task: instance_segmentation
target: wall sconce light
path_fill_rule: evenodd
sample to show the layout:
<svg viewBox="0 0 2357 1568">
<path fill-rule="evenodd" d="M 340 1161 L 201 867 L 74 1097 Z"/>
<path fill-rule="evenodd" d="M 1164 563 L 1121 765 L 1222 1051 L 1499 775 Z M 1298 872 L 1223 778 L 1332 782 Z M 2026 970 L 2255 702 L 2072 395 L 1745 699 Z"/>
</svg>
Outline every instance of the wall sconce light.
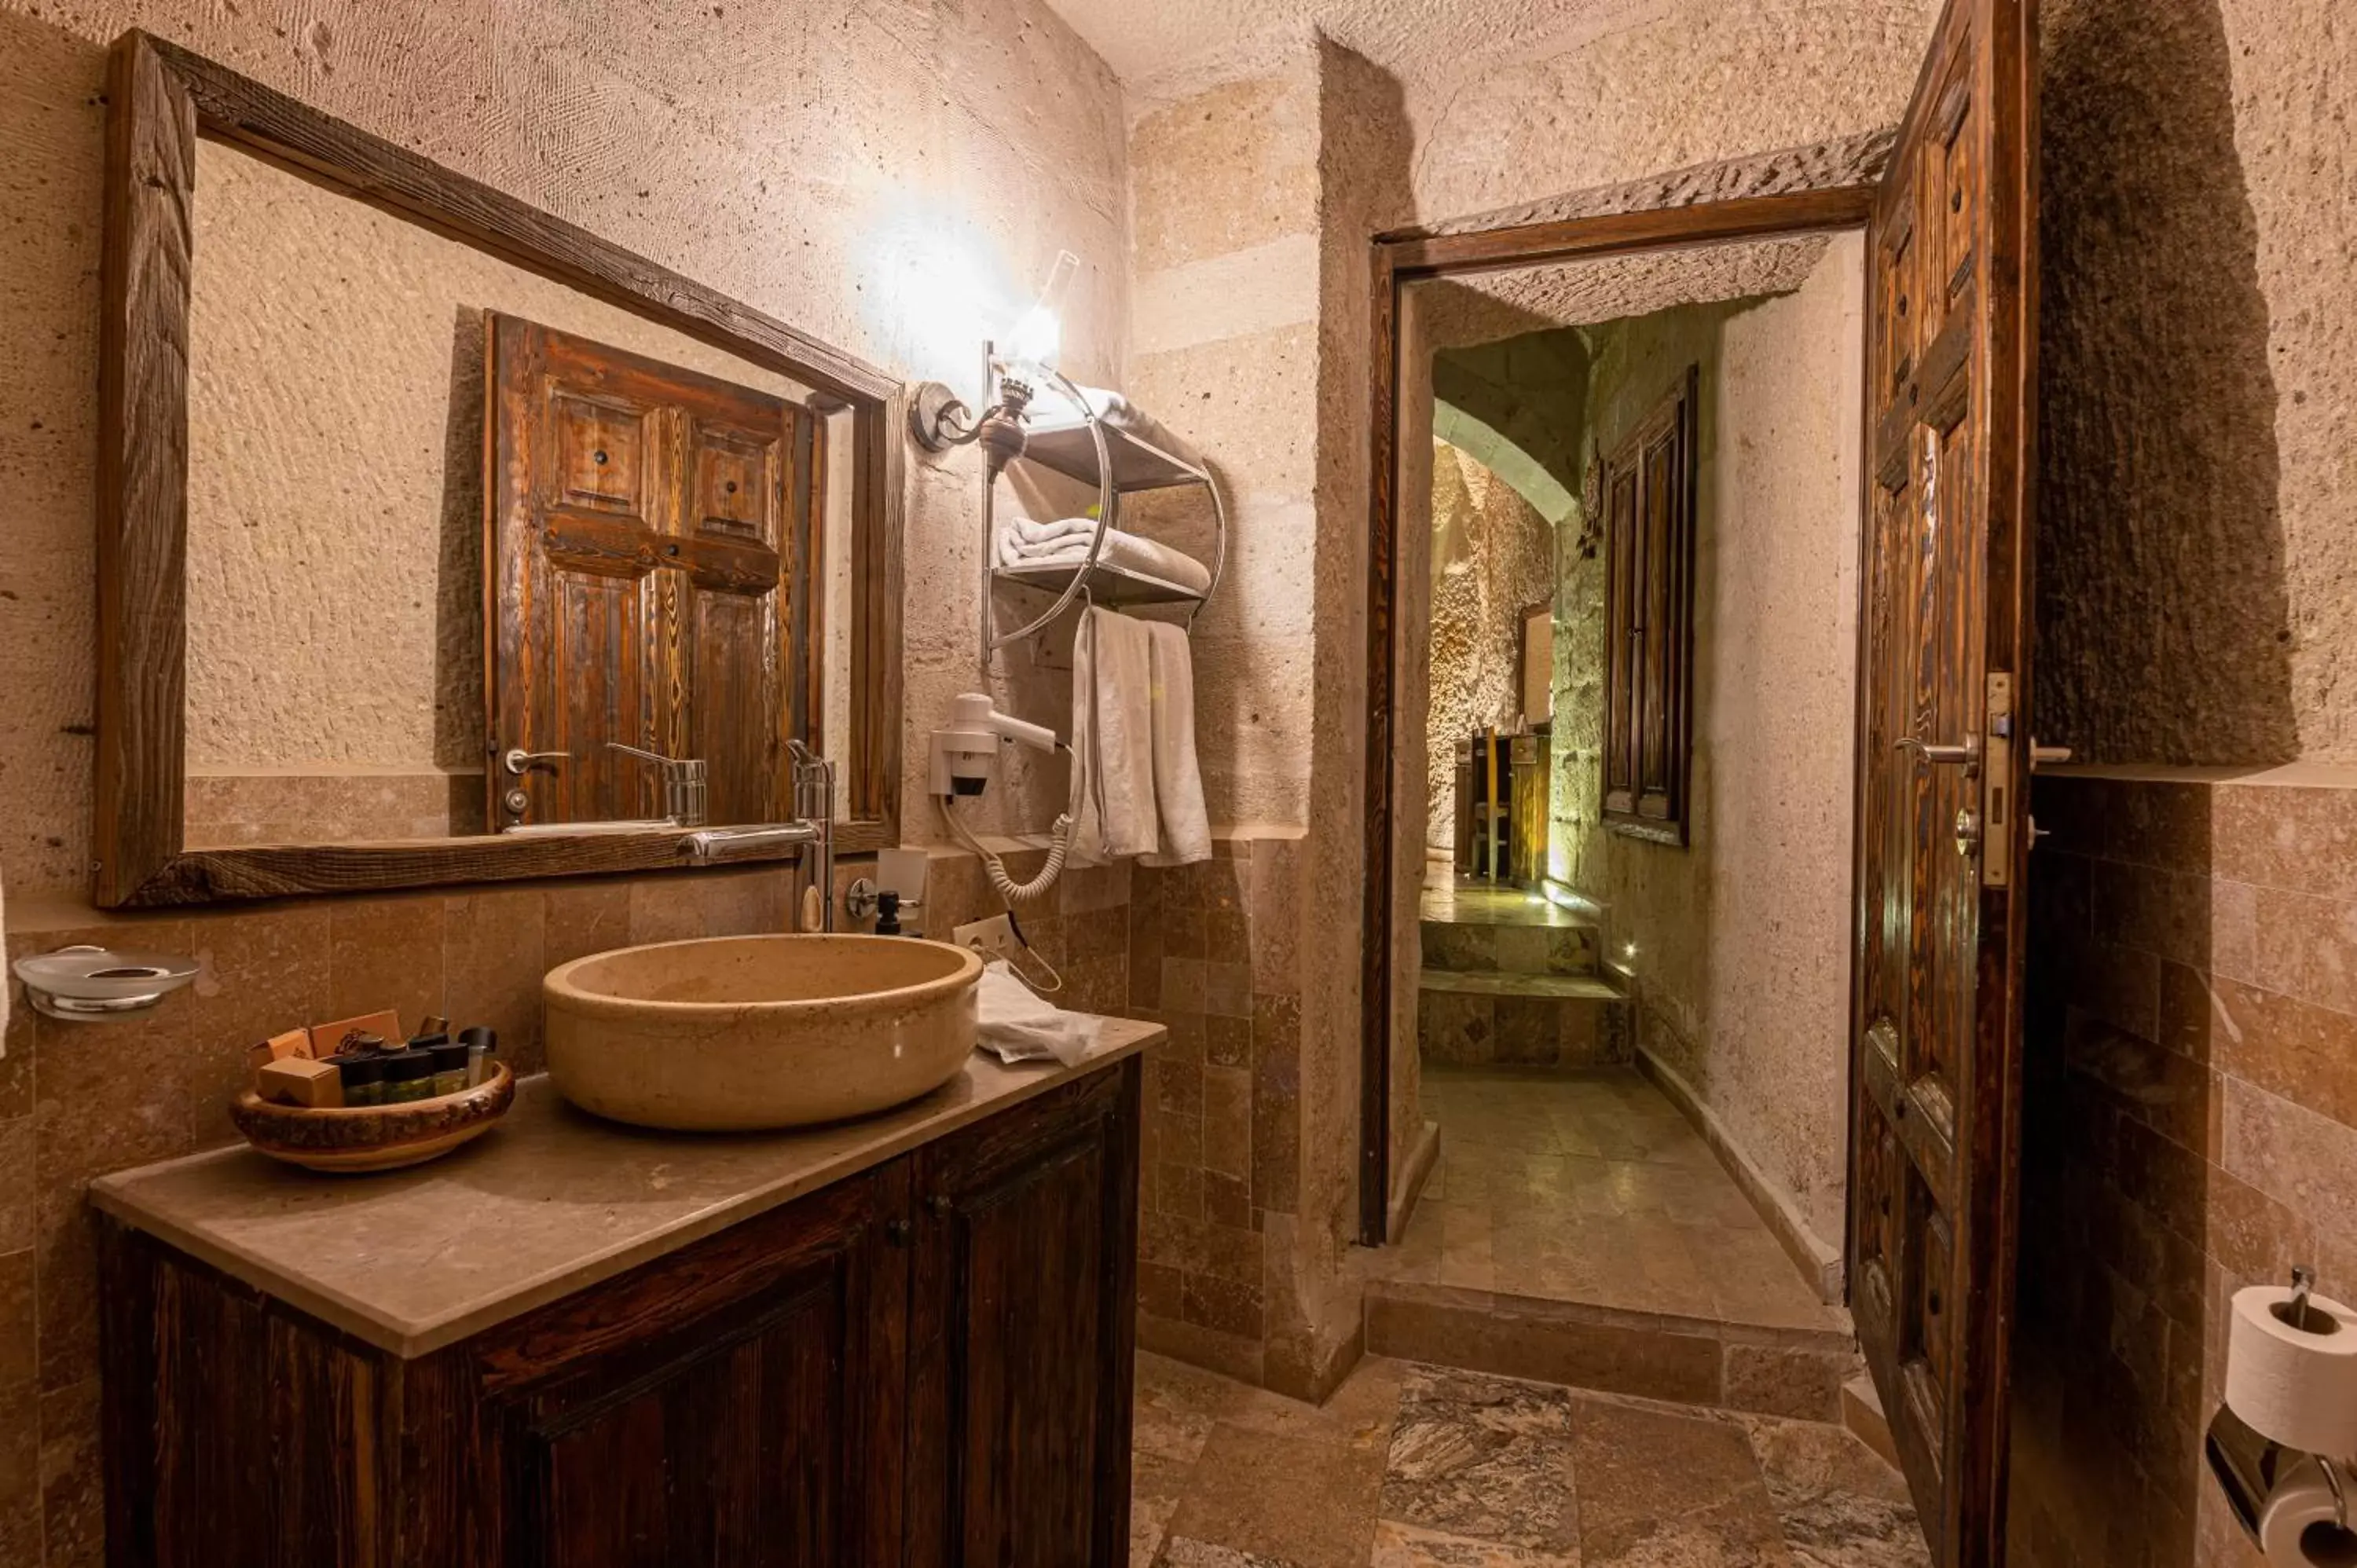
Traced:
<svg viewBox="0 0 2357 1568">
<path fill-rule="evenodd" d="M 925 450 L 937 452 L 979 441 L 995 475 L 1024 452 L 1027 443 L 1024 422 L 1038 382 L 1052 381 L 1077 399 L 1078 395 L 1055 368 L 1060 346 L 1060 312 L 1065 294 L 1079 268 L 1079 258 L 1070 251 L 1061 251 L 1040 294 L 1008 331 L 1004 355 L 995 344 L 985 344 L 988 382 L 996 393 L 980 418 L 944 383 L 928 381 L 918 388 L 908 414 L 911 435 Z"/>
</svg>

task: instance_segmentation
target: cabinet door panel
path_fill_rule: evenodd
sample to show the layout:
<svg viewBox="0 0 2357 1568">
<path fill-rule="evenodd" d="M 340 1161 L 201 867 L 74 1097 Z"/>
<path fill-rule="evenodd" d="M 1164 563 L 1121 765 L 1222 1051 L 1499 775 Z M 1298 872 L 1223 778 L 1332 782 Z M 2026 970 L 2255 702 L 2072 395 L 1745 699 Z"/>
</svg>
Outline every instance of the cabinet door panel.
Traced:
<svg viewBox="0 0 2357 1568">
<path fill-rule="evenodd" d="M 638 1274 L 570 1301 L 479 1358 L 491 1397 L 487 1415 L 506 1478 L 501 1561 L 517 1568 L 783 1568 L 890 1561 L 897 1555 L 905 1388 L 899 1329 L 907 1292 L 906 1250 L 888 1229 L 906 1203 L 906 1167 L 898 1164 L 728 1232 Z"/>
<path fill-rule="evenodd" d="M 1127 1555 L 1138 1069 L 1135 1061 L 1083 1080 L 919 1155 L 916 1179 L 920 1215 L 910 1312 L 911 1412 L 909 1563 L 952 1568 L 1118 1568 Z"/>
</svg>

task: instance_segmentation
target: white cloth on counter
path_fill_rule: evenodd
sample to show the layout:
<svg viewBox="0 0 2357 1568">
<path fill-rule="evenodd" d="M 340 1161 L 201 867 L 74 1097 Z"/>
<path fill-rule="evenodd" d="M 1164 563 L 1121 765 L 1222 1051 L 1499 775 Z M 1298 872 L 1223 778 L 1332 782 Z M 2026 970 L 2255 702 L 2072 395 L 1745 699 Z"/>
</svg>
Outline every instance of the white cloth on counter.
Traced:
<svg viewBox="0 0 2357 1568">
<path fill-rule="evenodd" d="M 1184 629 L 1173 624 L 1146 621 L 1098 607 L 1084 614 L 1074 647 L 1072 748 L 1082 775 L 1073 851 L 1087 860 L 1138 855 L 1153 865 L 1178 865 L 1211 858 L 1211 847 L 1194 734 L 1191 650 Z"/>
<path fill-rule="evenodd" d="M 1074 641 L 1072 751 L 1082 774 L 1073 847 L 1086 860 L 1154 854 L 1159 848 L 1155 779 L 1152 645 L 1146 622 L 1093 606 L 1085 612 Z"/>
<path fill-rule="evenodd" d="M 1023 518 L 1009 519 L 1000 527 L 996 549 L 998 565 L 1008 567 L 1081 564 L 1088 560 L 1090 549 L 1101 525 L 1096 520 L 1075 517 L 1043 522 Z M 1106 532 L 1097 560 L 1152 577 L 1197 595 L 1210 591 L 1211 572 L 1197 560 L 1162 542 L 1116 528 Z"/>
<path fill-rule="evenodd" d="M 1211 835 L 1196 747 L 1190 645 L 1185 629 L 1172 623 L 1146 622 L 1150 643 L 1152 761 L 1161 844 L 1157 851 L 1143 857 L 1149 865 L 1180 865 L 1211 858 Z"/>
<path fill-rule="evenodd" d="M 987 1049 L 1006 1062 L 1051 1058 L 1067 1067 L 1083 1060 L 1096 1042 L 1100 1026 L 1095 1018 L 1057 1007 L 1034 993 L 1002 958 L 986 963 L 977 992 L 978 1048 Z"/>
</svg>

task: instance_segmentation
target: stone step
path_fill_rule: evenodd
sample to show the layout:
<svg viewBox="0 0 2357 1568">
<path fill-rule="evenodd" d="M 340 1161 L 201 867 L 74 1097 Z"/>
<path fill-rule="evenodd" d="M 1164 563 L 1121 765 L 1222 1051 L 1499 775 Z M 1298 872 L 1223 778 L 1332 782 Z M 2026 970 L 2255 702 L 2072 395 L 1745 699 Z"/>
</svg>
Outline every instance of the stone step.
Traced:
<svg viewBox="0 0 2357 1568">
<path fill-rule="evenodd" d="M 1828 1423 L 1843 1420 L 1842 1385 L 1859 1365 L 1855 1341 L 1846 1331 L 1781 1327 L 1382 1279 L 1371 1281 L 1364 1298 L 1366 1346 L 1369 1353 L 1580 1389 Z"/>
<path fill-rule="evenodd" d="M 1841 1388 L 1842 1423 L 1894 1469 L 1900 1468 L 1900 1461 L 1879 1396 L 1868 1376 L 1862 1373 L 1845 1381 Z"/>
<path fill-rule="evenodd" d="M 1586 976 L 1598 973 L 1600 966 L 1600 938 L 1593 925 L 1523 925 L 1426 918 L 1421 921 L 1423 961 L 1426 969 L 1470 973 L 1495 972 Z"/>
<path fill-rule="evenodd" d="M 1420 1056 L 1426 1060 L 1468 1065 L 1502 1064 L 1589 1067 L 1631 1061 L 1633 1030 L 1629 1002 L 1604 981 L 1587 976 L 1426 970 L 1420 973 L 1417 1009 Z"/>
</svg>

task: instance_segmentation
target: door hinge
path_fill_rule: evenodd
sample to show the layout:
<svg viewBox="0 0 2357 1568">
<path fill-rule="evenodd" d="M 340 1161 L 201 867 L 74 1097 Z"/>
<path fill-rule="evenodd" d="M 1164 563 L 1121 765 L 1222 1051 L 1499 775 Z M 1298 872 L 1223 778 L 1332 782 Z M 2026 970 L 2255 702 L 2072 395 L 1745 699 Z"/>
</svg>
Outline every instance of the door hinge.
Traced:
<svg viewBox="0 0 2357 1568">
<path fill-rule="evenodd" d="M 2012 746 L 2014 683 L 2009 671 L 1990 671 L 1986 678 L 1986 734 L 1981 775 L 1984 796 L 1979 825 L 1980 878 L 1986 888 L 2009 888 L 2017 803 L 2013 799 Z"/>
</svg>

